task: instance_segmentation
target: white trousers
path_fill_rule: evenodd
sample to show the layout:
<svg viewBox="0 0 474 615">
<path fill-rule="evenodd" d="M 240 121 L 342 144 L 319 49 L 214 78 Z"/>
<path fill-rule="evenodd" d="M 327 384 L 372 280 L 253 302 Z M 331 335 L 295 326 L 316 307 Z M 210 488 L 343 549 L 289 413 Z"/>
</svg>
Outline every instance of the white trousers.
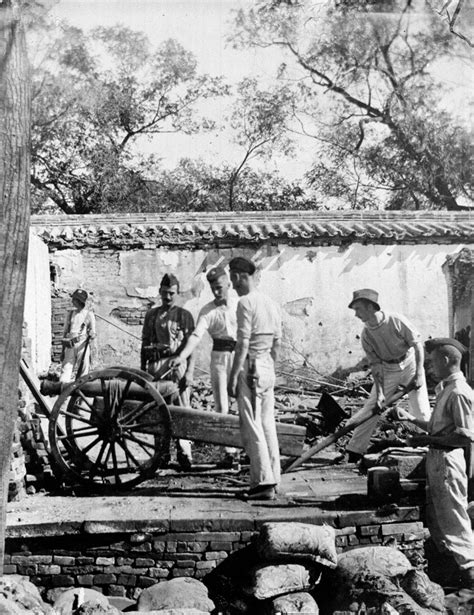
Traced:
<svg viewBox="0 0 474 615">
<path fill-rule="evenodd" d="M 256 386 L 253 392 L 248 383 L 249 361 L 246 361 L 243 371 L 239 374 L 238 391 L 238 403 L 241 433 L 243 444 L 250 461 L 250 487 L 255 487 L 261 485 L 276 485 L 280 483 L 281 475 L 279 449 L 275 420 L 274 395 L 275 374 L 273 361 L 269 353 L 267 353 L 254 359 L 255 364 Z"/>
<path fill-rule="evenodd" d="M 85 344 L 87 340 L 82 340 L 74 345 L 73 347 L 64 347 L 64 357 L 62 363 L 60 378 L 59 379 L 61 383 L 67 384 L 80 377 L 89 373 L 91 365 L 90 360 L 90 346 Z M 81 370 L 73 377 L 74 372 L 78 369 L 83 357 L 84 355 L 84 361 L 83 359 Z"/>
<path fill-rule="evenodd" d="M 383 364 L 383 391 L 386 400 L 397 392 L 399 386 L 406 386 L 414 379 L 416 372 L 416 362 L 413 356 L 398 364 Z M 371 437 L 379 420 L 379 415 L 375 415 L 355 429 L 352 438 L 345 449 L 351 452 L 365 454 L 369 445 Z M 412 414 L 417 418 L 428 421 L 431 413 L 425 379 L 421 388 L 408 392 L 408 399 Z M 369 416 L 377 404 L 377 389 L 374 385 L 366 402 L 360 411 L 354 415 L 353 419 L 359 419 L 366 415 Z"/>
<path fill-rule="evenodd" d="M 224 414 L 228 414 L 230 404 L 227 389 L 234 356 L 232 351 L 213 351 L 211 353 L 210 372 L 211 384 L 216 412 Z M 233 447 L 225 447 L 226 454 L 234 454 L 237 450 Z"/>
<path fill-rule="evenodd" d="M 470 517 L 467 512 L 467 489 L 468 481 L 466 471 L 466 463 L 463 449 L 458 448 L 451 451 L 430 449 L 427 455 L 426 463 L 427 483 L 427 524 L 432 538 L 439 551 L 449 551 L 454 558 L 460 569 L 466 569 L 474 567 L 474 540 Z"/>
</svg>

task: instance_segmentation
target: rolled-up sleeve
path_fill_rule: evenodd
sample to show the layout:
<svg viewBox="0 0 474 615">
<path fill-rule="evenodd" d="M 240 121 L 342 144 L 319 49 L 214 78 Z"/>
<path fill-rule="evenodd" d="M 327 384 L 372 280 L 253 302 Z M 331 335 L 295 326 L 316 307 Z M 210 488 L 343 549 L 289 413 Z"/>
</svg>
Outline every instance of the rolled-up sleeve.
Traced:
<svg viewBox="0 0 474 615">
<path fill-rule="evenodd" d="M 474 412 L 473 401 L 466 395 L 457 393 L 451 395 L 448 404 L 449 411 L 456 427 L 455 431 L 474 441 Z"/>
</svg>

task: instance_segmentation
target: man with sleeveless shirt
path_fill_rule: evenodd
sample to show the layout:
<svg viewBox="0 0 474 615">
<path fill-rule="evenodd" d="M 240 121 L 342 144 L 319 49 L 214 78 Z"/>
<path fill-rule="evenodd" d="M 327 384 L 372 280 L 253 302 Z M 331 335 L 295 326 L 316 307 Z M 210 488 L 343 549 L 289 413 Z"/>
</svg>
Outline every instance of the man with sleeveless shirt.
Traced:
<svg viewBox="0 0 474 615">
<path fill-rule="evenodd" d="M 189 398 L 188 387 L 192 378 L 189 373 L 192 373 L 191 359 L 185 362 L 177 369 L 172 366 L 171 361 L 185 346 L 194 328 L 194 320 L 192 314 L 187 310 L 175 304 L 179 293 L 179 280 L 172 274 L 165 274 L 161 281 L 159 291 L 162 305 L 149 309 L 145 316 L 142 333 L 141 362 L 141 369 L 148 372 L 157 380 L 175 380 L 179 384 L 181 400 L 185 405 L 189 405 Z M 191 444 L 188 440 L 178 440 L 177 453 L 178 461 L 183 469 L 189 469 L 192 461 Z"/>
<path fill-rule="evenodd" d="M 215 408 L 218 413 L 227 414 L 229 410 L 229 401 L 227 389 L 234 356 L 237 326 L 236 315 L 237 301 L 229 295 L 230 283 L 224 267 L 218 266 L 210 269 L 206 276 L 215 299 L 206 304 L 199 313 L 196 327 L 185 346 L 171 362 L 171 365 L 179 367 L 190 357 L 207 331 L 213 342 L 210 366 L 210 376 Z M 234 447 L 225 447 L 226 455 L 221 466 L 230 467 L 235 466 L 237 451 Z"/>
<path fill-rule="evenodd" d="M 248 499 L 274 499 L 277 488 L 280 482 L 280 465 L 279 448 L 275 420 L 274 395 L 275 374 L 274 367 L 281 341 L 281 318 L 279 309 L 276 303 L 257 289 L 254 276 L 256 268 L 253 262 L 243 257 L 234 257 L 229 264 L 231 281 L 240 298 L 237 307 L 237 342 L 233 364 L 229 382 L 229 396 L 237 396 L 242 440 L 247 454 L 250 460 L 250 488 L 248 492 Z"/>
<path fill-rule="evenodd" d="M 424 353 L 420 334 L 408 319 L 401 315 L 382 311 L 379 304 L 378 293 L 370 288 L 354 291 L 349 308 L 354 309 L 355 315 L 365 324 L 361 337 L 362 346 L 368 359 L 374 382 L 370 395 L 362 409 L 351 418 L 351 422 L 369 415 L 374 409 L 398 390 L 400 386 L 406 386 L 413 382 L 416 388 L 411 390 L 408 395 L 409 404 L 414 416 L 425 421 L 429 419 L 431 413 L 428 397 L 424 369 Z M 358 461 L 366 452 L 373 432 L 380 418 L 376 413 L 373 417 L 355 429 L 352 437 L 346 448 L 349 461 Z"/>
</svg>

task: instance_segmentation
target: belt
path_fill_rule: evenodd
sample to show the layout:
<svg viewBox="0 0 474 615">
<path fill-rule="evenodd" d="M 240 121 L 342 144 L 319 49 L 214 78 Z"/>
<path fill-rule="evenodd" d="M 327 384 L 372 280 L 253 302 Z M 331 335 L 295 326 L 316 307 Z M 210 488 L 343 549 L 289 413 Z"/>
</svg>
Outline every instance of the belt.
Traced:
<svg viewBox="0 0 474 615">
<path fill-rule="evenodd" d="M 408 356 L 409 352 L 407 351 L 405 354 L 395 359 L 385 360 L 383 360 L 383 363 L 394 364 L 400 363 L 401 362 L 405 360 Z"/>
<path fill-rule="evenodd" d="M 221 339 L 215 338 L 213 341 L 213 351 L 225 352 L 226 351 L 230 352 L 234 351 L 236 344 L 236 340 L 226 339 Z"/>
</svg>

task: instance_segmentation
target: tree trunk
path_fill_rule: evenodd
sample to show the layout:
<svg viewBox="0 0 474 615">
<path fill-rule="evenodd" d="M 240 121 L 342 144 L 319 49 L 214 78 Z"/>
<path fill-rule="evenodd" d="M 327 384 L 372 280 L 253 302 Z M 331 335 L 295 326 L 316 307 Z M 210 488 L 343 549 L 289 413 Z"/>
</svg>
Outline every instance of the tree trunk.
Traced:
<svg viewBox="0 0 474 615">
<path fill-rule="evenodd" d="M 0 185 L 3 210 L 0 214 L 1 223 L 0 232 L 0 427 L 1 511 L 0 522 L 0 574 L 3 569 L 6 511 L 9 480 L 10 454 L 14 423 L 17 417 L 18 397 L 19 365 L 21 350 L 29 223 L 30 86 L 24 33 L 21 21 L 21 9 L 9 0 L 4 0 L 0 5 Z"/>
</svg>

